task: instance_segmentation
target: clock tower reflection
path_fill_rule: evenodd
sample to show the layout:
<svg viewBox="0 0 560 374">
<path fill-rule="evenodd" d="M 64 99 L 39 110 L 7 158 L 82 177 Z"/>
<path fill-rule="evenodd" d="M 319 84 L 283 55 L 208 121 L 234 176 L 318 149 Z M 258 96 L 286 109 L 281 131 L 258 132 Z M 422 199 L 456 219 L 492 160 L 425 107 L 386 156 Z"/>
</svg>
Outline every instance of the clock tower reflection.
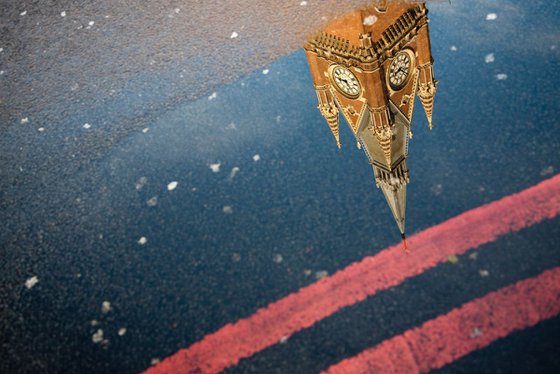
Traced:
<svg viewBox="0 0 560 374">
<path fill-rule="evenodd" d="M 328 124 L 340 149 L 339 120 L 341 113 L 356 137 L 358 147 L 363 149 L 373 170 L 377 187 L 381 189 L 396 221 L 404 241 L 405 233 L 406 189 L 410 179 L 406 161 L 408 156 L 408 141 L 412 138 L 411 123 L 416 94 L 423 105 L 431 130 L 433 102 L 437 84 L 433 74 L 427 14 L 425 3 L 411 2 L 385 2 L 381 5 L 368 7 L 340 16 L 329 24 L 319 33 L 308 40 L 304 46 L 318 99 L 318 107 Z"/>
</svg>

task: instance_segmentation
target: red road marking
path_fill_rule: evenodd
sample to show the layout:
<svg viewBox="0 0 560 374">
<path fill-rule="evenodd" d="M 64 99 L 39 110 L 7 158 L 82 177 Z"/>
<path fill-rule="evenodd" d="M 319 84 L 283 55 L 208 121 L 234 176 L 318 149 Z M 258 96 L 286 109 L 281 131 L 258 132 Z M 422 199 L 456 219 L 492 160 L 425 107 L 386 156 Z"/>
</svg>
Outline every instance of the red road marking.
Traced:
<svg viewBox="0 0 560 374">
<path fill-rule="evenodd" d="M 277 343 L 283 338 L 308 327 L 341 309 L 359 302 L 381 290 L 397 285 L 406 279 L 418 275 L 444 261 L 452 254 L 459 255 L 471 249 L 493 241 L 510 232 L 517 231 L 558 215 L 560 211 L 560 174 L 520 192 L 466 212 L 408 238 L 411 251 L 409 255 L 403 255 L 400 244 L 386 249 L 374 256 L 368 257 L 281 299 L 259 310 L 251 316 L 226 325 L 185 349 L 180 350 L 157 365 L 148 369 L 146 373 L 154 374 L 165 373 L 217 373 L 260 351 Z"/>
<path fill-rule="evenodd" d="M 514 331 L 529 327 L 560 314 L 560 267 L 555 267 L 534 278 L 530 278 L 490 293 L 481 298 L 473 300 L 445 314 L 426 322 L 421 326 L 384 341 L 378 345 L 330 367 L 325 373 L 331 374 L 344 373 L 423 373 L 440 368 L 471 352 L 487 346 L 494 341 L 508 335 Z"/>
</svg>

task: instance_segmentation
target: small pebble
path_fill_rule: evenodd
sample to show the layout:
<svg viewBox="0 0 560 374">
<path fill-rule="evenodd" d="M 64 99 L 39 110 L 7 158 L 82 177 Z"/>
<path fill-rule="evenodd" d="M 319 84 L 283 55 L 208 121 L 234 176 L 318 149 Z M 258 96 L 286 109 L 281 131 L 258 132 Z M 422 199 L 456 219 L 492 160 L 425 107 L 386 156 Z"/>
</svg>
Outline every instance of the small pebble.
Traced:
<svg viewBox="0 0 560 374">
<path fill-rule="evenodd" d="M 230 181 L 233 180 L 233 179 L 239 171 L 241 169 L 238 167 L 233 167 L 228 178 Z"/>
<path fill-rule="evenodd" d="M 264 69 L 262 72 L 262 74 L 267 75 L 269 73 L 269 69 Z"/>
<path fill-rule="evenodd" d="M 88 129 L 92 127 L 91 126 L 89 123 L 85 123 L 83 126 L 84 129 Z"/>
<path fill-rule="evenodd" d="M 253 161 L 256 162 L 260 160 L 260 156 L 259 154 L 255 154 L 253 157 Z"/>
<path fill-rule="evenodd" d="M 554 168 L 553 166 L 549 166 L 540 171 L 540 175 L 542 176 L 546 176 L 554 173 Z"/>
<path fill-rule="evenodd" d="M 497 74 L 496 77 L 497 80 L 506 80 L 508 76 L 506 75 L 508 74 L 501 73 L 499 74 Z"/>
<path fill-rule="evenodd" d="M 495 61 L 495 57 L 493 53 L 492 53 L 485 55 L 485 62 L 487 63 L 491 63 Z"/>
<path fill-rule="evenodd" d="M 458 262 L 459 260 L 457 256 L 453 254 L 448 256 L 448 262 L 452 263 L 453 264 L 459 263 Z"/>
<path fill-rule="evenodd" d="M 26 288 L 29 289 L 30 289 L 36 285 L 39 281 L 38 277 L 37 276 L 33 276 L 33 277 L 28 278 L 25 283 Z"/>
<path fill-rule="evenodd" d="M 147 178 L 143 176 L 144 177 L 140 177 L 136 183 L 135 187 L 137 190 L 141 190 L 147 182 Z"/>
<path fill-rule="evenodd" d="M 138 240 L 138 244 L 143 245 L 145 245 L 147 242 L 147 238 L 143 236 L 144 237 L 142 237 Z"/>
<path fill-rule="evenodd" d="M 233 212 L 233 208 L 230 206 L 224 206 L 223 209 L 222 208 L 224 214 L 232 214 Z"/>
<path fill-rule="evenodd" d="M 102 329 L 98 329 L 96 333 L 94 333 L 92 337 L 92 341 L 95 343 L 99 343 L 103 341 L 104 339 L 104 334 Z"/>
<path fill-rule="evenodd" d="M 233 31 L 230 37 L 232 39 L 237 38 L 239 36 L 237 32 L 234 31 L 234 33 Z"/>
<path fill-rule="evenodd" d="M 485 270 L 480 270 L 479 273 L 481 277 L 488 277 L 489 275 L 489 271 Z"/>
<path fill-rule="evenodd" d="M 126 334 L 127 330 L 127 329 L 123 327 L 118 330 L 118 335 L 120 336 L 124 336 Z"/>
<path fill-rule="evenodd" d="M 214 164 L 210 164 L 209 166 L 212 171 L 212 172 L 217 173 L 221 170 L 220 169 L 221 163 L 216 163 Z"/>
<path fill-rule="evenodd" d="M 27 13 L 27 11 L 24 11 L 20 13 L 20 16 L 25 16 Z"/>
<path fill-rule="evenodd" d="M 66 12 L 64 11 L 63 10 L 60 14 L 61 17 L 65 17 L 66 16 Z"/>
<path fill-rule="evenodd" d="M 280 254 L 276 254 L 275 256 L 274 254 L 273 261 L 278 264 L 283 262 L 283 256 Z"/>
<path fill-rule="evenodd" d="M 153 207 L 157 205 L 158 201 L 158 200 L 157 196 L 155 196 L 151 197 L 147 202 L 147 205 L 151 207 Z"/>
<path fill-rule="evenodd" d="M 109 313 L 112 309 L 111 303 L 108 301 L 103 301 L 102 304 L 101 310 L 103 314 L 105 314 Z"/>
<path fill-rule="evenodd" d="M 481 336 L 482 336 L 482 331 L 478 328 L 474 328 L 471 333 L 470 336 L 470 338 L 475 338 Z"/>
<path fill-rule="evenodd" d="M 178 183 L 177 181 L 173 181 L 171 182 L 167 185 L 167 189 L 170 191 L 174 190 L 177 187 Z"/>
<path fill-rule="evenodd" d="M 326 277 L 327 275 L 328 277 L 328 272 L 324 270 L 320 270 L 322 271 L 317 271 L 315 274 L 315 278 L 317 279 L 321 279 Z"/>
<path fill-rule="evenodd" d="M 495 13 L 489 13 L 488 15 L 487 13 L 486 20 L 496 20 L 497 18 L 497 14 Z"/>
<path fill-rule="evenodd" d="M 29 121 L 28 117 L 24 117 L 26 118 L 22 118 L 20 122 L 22 123 L 20 124 L 25 124 L 29 122 Z"/>
</svg>

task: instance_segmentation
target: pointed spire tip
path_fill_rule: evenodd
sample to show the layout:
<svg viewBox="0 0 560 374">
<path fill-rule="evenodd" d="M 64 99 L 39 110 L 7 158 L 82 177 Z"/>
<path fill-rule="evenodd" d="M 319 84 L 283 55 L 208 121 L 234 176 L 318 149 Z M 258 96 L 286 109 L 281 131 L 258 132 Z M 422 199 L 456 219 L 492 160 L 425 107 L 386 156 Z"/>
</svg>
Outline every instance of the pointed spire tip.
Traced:
<svg viewBox="0 0 560 374">
<path fill-rule="evenodd" d="M 408 255 L 409 251 L 409 250 L 406 239 L 406 235 L 405 233 L 401 233 L 402 242 L 403 246 L 403 251 L 407 253 Z"/>
</svg>

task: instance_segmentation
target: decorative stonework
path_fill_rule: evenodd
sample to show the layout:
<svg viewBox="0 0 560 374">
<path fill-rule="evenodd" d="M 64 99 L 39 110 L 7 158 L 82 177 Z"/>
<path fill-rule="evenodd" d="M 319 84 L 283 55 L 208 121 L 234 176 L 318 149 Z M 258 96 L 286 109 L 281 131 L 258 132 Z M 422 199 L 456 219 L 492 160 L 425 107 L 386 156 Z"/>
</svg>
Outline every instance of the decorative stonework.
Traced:
<svg viewBox="0 0 560 374">
<path fill-rule="evenodd" d="M 426 114 L 430 130 L 432 128 L 432 121 L 433 107 L 434 99 L 437 88 L 437 81 L 433 77 L 433 72 L 432 63 L 419 66 L 420 81 L 417 93 L 420 99 Z"/>
<path fill-rule="evenodd" d="M 375 168 L 376 185 L 378 188 L 383 186 L 390 189 L 397 190 L 405 185 L 410 182 L 409 172 L 405 158 L 402 162 L 389 172 L 386 171 L 380 168 Z"/>
</svg>

